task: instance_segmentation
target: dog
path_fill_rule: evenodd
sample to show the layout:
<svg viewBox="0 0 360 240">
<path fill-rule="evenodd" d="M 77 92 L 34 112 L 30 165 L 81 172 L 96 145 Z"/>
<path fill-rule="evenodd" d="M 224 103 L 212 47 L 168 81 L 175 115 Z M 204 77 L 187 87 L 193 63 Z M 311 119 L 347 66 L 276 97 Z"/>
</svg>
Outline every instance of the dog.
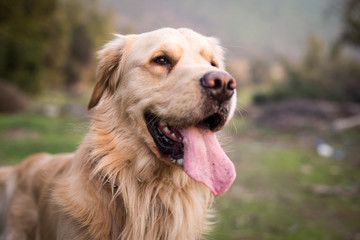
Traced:
<svg viewBox="0 0 360 240">
<path fill-rule="evenodd" d="M 30 156 L 19 165 L 0 168 L 0 240 L 36 239 L 41 240 L 96 240 L 101 239 L 158 240 L 201 239 L 211 226 L 213 198 L 229 190 L 236 176 L 234 165 L 221 148 L 215 134 L 229 122 L 235 110 L 236 96 L 236 82 L 224 69 L 223 51 L 215 38 L 206 37 L 189 29 L 164 28 L 147 33 L 128 35 L 117 35 L 98 52 L 99 63 L 96 83 L 88 107 L 91 112 L 92 118 L 88 133 L 75 153 L 53 155 L 42 153 Z"/>
</svg>

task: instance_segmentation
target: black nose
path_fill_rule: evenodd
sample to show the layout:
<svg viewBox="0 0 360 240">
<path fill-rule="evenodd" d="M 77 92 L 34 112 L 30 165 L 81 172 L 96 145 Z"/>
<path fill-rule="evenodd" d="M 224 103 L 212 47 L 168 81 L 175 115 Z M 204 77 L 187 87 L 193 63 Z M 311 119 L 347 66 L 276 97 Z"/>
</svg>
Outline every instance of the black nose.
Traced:
<svg viewBox="0 0 360 240">
<path fill-rule="evenodd" d="M 223 72 L 209 72 L 204 75 L 200 80 L 201 85 L 206 91 L 210 93 L 212 97 L 220 103 L 224 102 L 230 99 L 232 96 L 236 87 L 236 83 L 232 76 L 227 73 Z"/>
</svg>

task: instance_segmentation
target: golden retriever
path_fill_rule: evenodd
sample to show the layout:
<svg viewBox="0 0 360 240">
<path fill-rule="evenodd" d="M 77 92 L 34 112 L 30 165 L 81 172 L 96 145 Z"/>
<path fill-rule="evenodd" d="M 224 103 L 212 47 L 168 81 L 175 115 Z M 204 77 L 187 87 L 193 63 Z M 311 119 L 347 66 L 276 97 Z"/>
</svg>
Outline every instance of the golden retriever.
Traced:
<svg viewBox="0 0 360 240">
<path fill-rule="evenodd" d="M 235 178 L 234 165 L 222 150 L 215 135 L 232 117 L 236 100 L 236 82 L 224 69 L 222 50 L 215 39 L 203 36 L 191 30 L 166 28 L 136 35 L 119 35 L 100 50 L 97 82 L 88 106 L 93 116 L 90 129 L 76 153 L 51 155 L 43 153 L 31 156 L 19 165 L 0 169 L 0 240 L 36 239 L 41 240 L 90 240 L 115 239 L 146 240 L 181 240 L 200 239 L 208 229 L 213 195 L 217 196 L 228 190 Z"/>
</svg>

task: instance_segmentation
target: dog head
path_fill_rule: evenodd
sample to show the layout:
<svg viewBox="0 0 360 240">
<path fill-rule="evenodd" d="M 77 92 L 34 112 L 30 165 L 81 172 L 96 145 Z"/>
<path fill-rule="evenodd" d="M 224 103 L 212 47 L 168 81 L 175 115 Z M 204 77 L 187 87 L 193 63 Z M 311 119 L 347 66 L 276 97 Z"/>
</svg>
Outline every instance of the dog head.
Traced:
<svg viewBox="0 0 360 240">
<path fill-rule="evenodd" d="M 215 132 L 221 129 L 230 119 L 234 113 L 236 100 L 236 82 L 224 69 L 223 52 L 214 38 L 205 37 L 189 29 L 175 29 L 165 28 L 143 34 L 122 36 L 117 34 L 116 39 L 106 44 L 99 54 L 98 80 L 89 104 L 89 108 L 105 108 L 115 113 L 119 121 L 126 121 L 144 147 L 150 149 L 153 155 L 165 164 L 175 164 L 182 168 L 189 177 L 208 186 L 216 196 L 227 190 L 235 179 L 235 172 L 233 164 L 222 150 L 215 136 Z"/>
</svg>

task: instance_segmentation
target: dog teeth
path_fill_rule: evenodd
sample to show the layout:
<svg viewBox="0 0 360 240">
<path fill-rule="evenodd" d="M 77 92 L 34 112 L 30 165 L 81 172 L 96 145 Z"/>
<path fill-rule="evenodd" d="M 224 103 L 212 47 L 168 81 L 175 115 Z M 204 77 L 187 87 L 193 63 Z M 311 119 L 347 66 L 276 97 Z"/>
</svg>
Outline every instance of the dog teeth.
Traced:
<svg viewBox="0 0 360 240">
<path fill-rule="evenodd" d="M 184 161 L 183 158 L 179 158 L 181 159 L 177 159 L 177 164 L 179 165 L 183 165 Z"/>
<path fill-rule="evenodd" d="M 166 134 L 170 134 L 171 132 L 169 128 L 168 127 L 164 127 L 163 130 Z M 174 136 L 175 136 L 175 135 L 174 134 Z"/>
<path fill-rule="evenodd" d="M 181 141 L 184 139 L 180 136 L 181 134 L 175 129 L 175 132 L 173 129 L 175 128 L 173 128 L 170 126 L 163 120 L 159 120 L 158 125 L 159 128 L 161 132 L 167 136 L 169 138 L 170 138 L 175 141 Z"/>
<path fill-rule="evenodd" d="M 184 162 L 183 158 L 178 159 L 174 159 L 171 157 L 170 159 L 171 163 L 176 164 L 180 166 L 183 166 Z"/>
</svg>

